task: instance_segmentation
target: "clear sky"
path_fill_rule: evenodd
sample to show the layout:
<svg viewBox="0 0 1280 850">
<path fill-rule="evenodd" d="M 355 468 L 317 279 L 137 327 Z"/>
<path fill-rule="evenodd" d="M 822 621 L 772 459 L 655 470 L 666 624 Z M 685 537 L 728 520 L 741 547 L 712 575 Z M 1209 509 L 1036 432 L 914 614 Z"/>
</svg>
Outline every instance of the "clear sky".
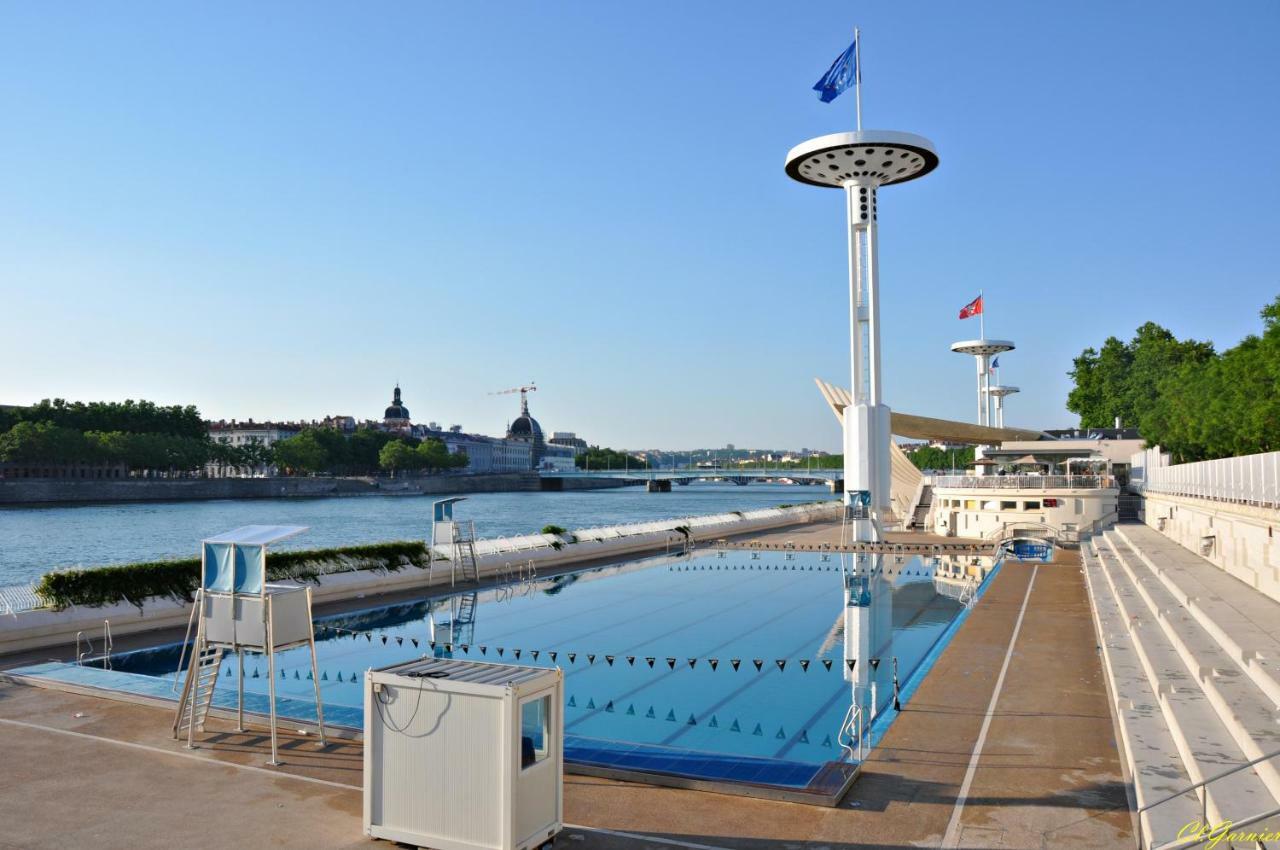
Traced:
<svg viewBox="0 0 1280 850">
<path fill-rule="evenodd" d="M 1259 327 L 1257 310 L 1280 291 L 1280 3 L 1034 2 L 973 3 L 235 3 L 0 3 L 0 284 L 3 288 L 0 402 L 27 403 L 46 397 L 195 403 L 210 418 L 379 417 L 397 379 L 415 419 L 500 433 L 518 402 L 489 392 L 537 379 L 532 409 L 547 430 L 574 430 L 593 443 L 634 448 L 706 445 L 837 448 L 838 431 L 811 378 L 848 382 L 846 258 L 840 193 L 795 184 L 782 173 L 787 149 L 815 135 L 853 128 L 853 95 L 822 105 L 810 87 L 862 26 L 865 127 L 918 132 L 935 142 L 942 165 L 925 179 L 880 193 L 886 401 L 897 410 L 969 420 L 973 417 L 973 364 L 946 347 L 978 330 L 955 313 L 981 289 L 987 294 L 989 335 L 1015 339 L 1001 378 L 1024 389 L 1008 403 L 1008 423 L 1050 428 L 1075 424 L 1064 406 L 1071 357 L 1110 334 L 1128 335 L 1146 319 L 1225 348 Z"/>
</svg>

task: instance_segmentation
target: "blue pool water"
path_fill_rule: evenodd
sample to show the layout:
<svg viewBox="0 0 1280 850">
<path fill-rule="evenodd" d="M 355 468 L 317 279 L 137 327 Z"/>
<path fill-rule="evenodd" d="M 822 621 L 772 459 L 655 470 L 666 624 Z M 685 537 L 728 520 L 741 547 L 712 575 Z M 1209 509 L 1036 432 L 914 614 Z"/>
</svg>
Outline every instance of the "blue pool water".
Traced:
<svg viewBox="0 0 1280 850">
<path fill-rule="evenodd" d="M 317 653 L 327 721 L 361 727 L 363 671 L 431 654 L 563 668 L 565 675 L 566 756 L 574 761 L 804 788 L 824 763 L 841 758 L 837 732 L 850 705 L 851 685 L 845 660 L 845 583 L 839 554 L 728 551 L 672 560 L 664 558 L 588 570 L 467 595 L 381 608 L 317 621 Z M 886 557 L 873 563 L 863 560 L 854 598 L 867 604 L 858 683 L 865 703 L 873 693 L 878 713 L 892 715 L 894 660 L 903 686 L 941 649 L 940 640 L 965 608 L 946 585 L 950 567 L 928 560 Z M 180 648 L 171 646 L 116 656 L 111 672 L 81 668 L 55 675 L 96 678 L 103 686 L 168 696 Z M 304 646 L 276 655 L 276 684 L 283 714 L 310 719 L 315 711 L 309 656 Z M 245 659 L 247 706 L 262 711 L 268 676 L 265 658 L 251 654 Z M 234 706 L 238 658 L 227 656 L 218 687 L 220 705 Z"/>
</svg>

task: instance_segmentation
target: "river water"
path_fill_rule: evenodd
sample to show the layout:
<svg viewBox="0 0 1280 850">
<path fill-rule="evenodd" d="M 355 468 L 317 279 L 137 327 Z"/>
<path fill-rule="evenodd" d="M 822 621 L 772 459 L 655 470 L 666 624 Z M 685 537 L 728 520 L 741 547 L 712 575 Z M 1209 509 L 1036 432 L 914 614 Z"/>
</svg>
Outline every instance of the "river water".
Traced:
<svg viewBox="0 0 1280 850">
<path fill-rule="evenodd" d="M 431 501 L 442 496 L 361 496 L 345 498 L 211 501 L 14 508 L 0 508 L 0 585 L 28 582 L 53 569 L 198 555 L 200 539 L 247 524 L 291 524 L 309 526 L 310 530 L 277 548 L 314 548 L 430 537 Z M 795 485 L 695 483 L 676 487 L 669 493 L 647 493 L 643 487 L 571 492 L 524 492 L 473 494 L 455 507 L 455 518 L 474 520 L 478 538 L 533 533 L 550 523 L 570 529 L 775 506 L 831 498 L 824 487 Z"/>
</svg>

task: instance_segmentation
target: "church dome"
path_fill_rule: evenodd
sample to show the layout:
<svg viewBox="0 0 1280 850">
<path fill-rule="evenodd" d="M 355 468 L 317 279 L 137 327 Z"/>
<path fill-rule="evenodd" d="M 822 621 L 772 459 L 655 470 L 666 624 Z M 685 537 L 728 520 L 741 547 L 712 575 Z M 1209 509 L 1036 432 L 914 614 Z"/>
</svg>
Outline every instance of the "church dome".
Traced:
<svg viewBox="0 0 1280 850">
<path fill-rule="evenodd" d="M 410 418 L 410 413 L 407 407 L 402 403 L 401 396 L 401 391 L 397 383 L 394 392 L 394 396 L 391 405 L 386 408 L 384 415 L 384 420 L 401 420 L 408 421 Z"/>
<path fill-rule="evenodd" d="M 510 424 L 507 435 L 509 439 L 538 440 L 542 439 L 543 432 L 539 423 L 525 411 Z"/>
<path fill-rule="evenodd" d="M 540 464 L 545 451 L 545 443 L 543 431 L 539 423 L 530 414 L 525 393 L 521 392 L 521 412 L 519 417 L 512 421 L 508 428 L 507 439 L 531 443 L 532 466 L 536 469 Z"/>
</svg>

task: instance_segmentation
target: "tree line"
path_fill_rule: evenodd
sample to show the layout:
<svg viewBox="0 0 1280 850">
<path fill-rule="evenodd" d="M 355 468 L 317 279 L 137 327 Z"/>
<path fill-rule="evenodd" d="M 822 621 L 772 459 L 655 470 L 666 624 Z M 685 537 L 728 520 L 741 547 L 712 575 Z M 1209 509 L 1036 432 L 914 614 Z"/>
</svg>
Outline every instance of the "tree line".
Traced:
<svg viewBox="0 0 1280 850">
<path fill-rule="evenodd" d="M 1079 415 L 1081 428 L 1111 427 L 1118 416 L 1124 426 L 1136 427 L 1148 444 L 1158 444 L 1172 454 L 1176 463 L 1280 450 L 1280 296 L 1261 310 L 1262 335 L 1249 335 L 1232 348 L 1218 353 L 1211 342 L 1181 339 L 1152 321 L 1140 326 L 1129 342 L 1110 336 L 1099 349 L 1087 348 L 1073 362 L 1067 408 Z"/>
<path fill-rule="evenodd" d="M 584 452 L 578 453 L 575 458 L 576 468 L 589 470 L 636 469 L 647 469 L 651 465 L 645 459 L 609 448 L 603 448 L 596 446 L 591 446 Z"/>
<path fill-rule="evenodd" d="M 247 472 L 272 465 L 291 473 L 372 474 L 380 471 L 441 470 L 465 467 L 469 461 L 465 454 L 451 454 L 441 440 L 399 436 L 371 428 L 359 428 L 349 437 L 335 429 L 315 426 L 269 446 L 257 441 L 237 446 L 212 437 L 195 406 L 162 406 L 146 401 L 72 403 L 54 398 L 26 408 L 0 408 L 0 461 L 20 464 L 62 466 L 124 466 L 133 471 L 191 472 L 209 467 L 222 471 Z"/>
<path fill-rule="evenodd" d="M 359 428 L 349 438 L 333 428 L 317 427 L 305 429 L 295 436 L 276 442 L 273 446 L 275 462 L 282 470 L 297 473 L 326 473 L 338 475 L 372 474 L 380 470 L 395 472 L 424 470 L 437 471 L 466 467 L 469 461 L 465 454 L 450 454 L 442 440 L 431 438 L 422 440 L 409 436 L 400 436 L 371 428 Z"/>
</svg>

